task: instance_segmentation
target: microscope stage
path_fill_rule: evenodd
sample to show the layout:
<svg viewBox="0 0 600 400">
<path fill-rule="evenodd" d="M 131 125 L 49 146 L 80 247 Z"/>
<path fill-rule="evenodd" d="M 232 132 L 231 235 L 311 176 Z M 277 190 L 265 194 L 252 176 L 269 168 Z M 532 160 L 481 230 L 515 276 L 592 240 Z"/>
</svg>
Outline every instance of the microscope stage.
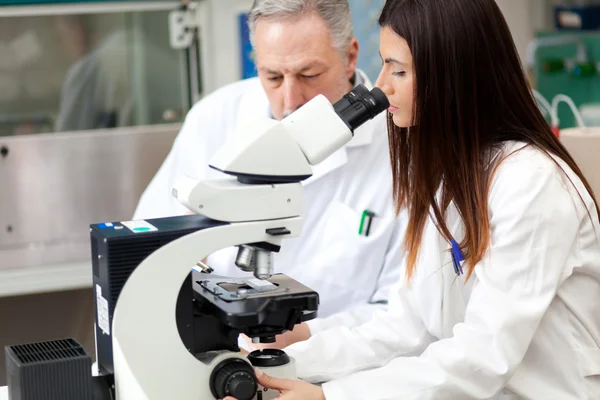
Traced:
<svg viewBox="0 0 600 400">
<path fill-rule="evenodd" d="M 316 318 L 319 301 L 318 294 L 285 274 L 276 274 L 267 280 L 259 280 L 253 277 L 245 278 L 231 278 L 193 272 L 193 280 L 194 298 L 197 306 L 209 310 L 229 326 L 236 329 L 244 330 L 248 328 L 263 326 L 279 327 L 289 330 L 295 324 Z"/>
</svg>

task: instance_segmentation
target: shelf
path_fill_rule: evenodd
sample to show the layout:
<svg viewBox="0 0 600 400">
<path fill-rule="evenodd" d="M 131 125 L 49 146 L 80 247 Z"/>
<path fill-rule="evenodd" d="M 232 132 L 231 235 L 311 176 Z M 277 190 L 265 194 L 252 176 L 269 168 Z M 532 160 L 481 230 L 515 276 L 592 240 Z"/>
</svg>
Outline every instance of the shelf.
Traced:
<svg viewBox="0 0 600 400">
<path fill-rule="evenodd" d="M 4 297 L 49 292 L 53 292 L 88 288 L 92 286 L 92 270 L 91 263 L 87 262 L 51 265 L 35 267 L 12 268 L 0 270 L 0 297 Z"/>
</svg>

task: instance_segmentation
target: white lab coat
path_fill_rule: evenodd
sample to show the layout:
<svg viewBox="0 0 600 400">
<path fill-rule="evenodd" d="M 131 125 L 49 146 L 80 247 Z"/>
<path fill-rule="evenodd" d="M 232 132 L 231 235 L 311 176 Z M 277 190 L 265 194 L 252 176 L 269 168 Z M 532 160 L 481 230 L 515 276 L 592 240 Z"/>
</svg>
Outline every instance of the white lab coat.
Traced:
<svg viewBox="0 0 600 400">
<path fill-rule="evenodd" d="M 591 217 L 569 182 L 550 159 L 537 150 L 528 147 L 505 159 L 493 180 L 488 200 L 491 229 L 491 246 L 469 281 L 455 274 L 447 241 L 443 239 L 430 219 L 425 229 L 413 279 L 409 286 L 403 278 L 393 288 L 387 313 L 381 313 L 370 322 L 354 329 L 340 327 L 331 329 L 286 349 L 297 360 L 299 377 L 313 382 L 322 382 L 327 400 L 430 399 L 522 399 L 567 400 L 600 399 L 600 227 L 593 202 L 578 178 L 561 162 L 583 199 Z M 452 207 L 447 216 L 448 228 L 457 242 L 463 238 L 463 225 Z M 523 144 L 508 143 L 509 152 Z"/>
<path fill-rule="evenodd" d="M 313 333 L 338 324 L 354 326 L 369 320 L 375 311 L 385 307 L 378 303 L 386 302 L 390 287 L 398 280 L 403 256 L 402 246 L 406 217 L 395 218 L 391 193 L 391 171 L 389 162 L 385 115 L 383 113 L 358 129 L 353 140 L 346 146 L 313 168 L 314 175 L 304 183 L 306 204 L 302 237 L 283 240 L 281 252 L 274 256 L 275 271 L 285 273 L 319 293 L 320 299 L 319 316 L 324 317 L 343 311 L 347 312 L 328 318 L 320 318 L 309 323 Z M 249 79 L 225 87 L 206 97 L 190 111 L 169 155 L 140 200 L 134 218 L 142 219 L 184 214 L 188 211 L 171 196 L 171 188 L 174 181 L 184 174 L 200 179 L 218 179 L 226 176 L 208 167 L 211 156 L 234 134 L 244 135 L 244 129 L 256 116 L 265 117 L 269 115 L 268 100 L 258 79 Z M 229 248 L 209 256 L 208 263 L 219 275 L 246 276 L 234 264 L 236 248 Z M 377 214 L 368 237 L 358 235 L 361 214 L 366 208 Z M 358 80 L 371 86 L 364 74 L 358 70 Z"/>
</svg>

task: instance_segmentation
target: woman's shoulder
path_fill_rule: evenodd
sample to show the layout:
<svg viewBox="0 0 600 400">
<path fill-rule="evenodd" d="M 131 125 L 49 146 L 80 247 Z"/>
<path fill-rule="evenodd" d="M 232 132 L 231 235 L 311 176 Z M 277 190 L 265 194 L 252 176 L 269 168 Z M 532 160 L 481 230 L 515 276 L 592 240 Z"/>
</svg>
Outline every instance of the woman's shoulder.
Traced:
<svg viewBox="0 0 600 400">
<path fill-rule="evenodd" d="M 504 143 L 497 153 L 495 167 L 492 173 L 493 181 L 501 180 L 505 181 L 508 179 L 514 183 L 522 182 L 526 184 L 530 181 L 538 181 L 542 179 L 565 177 L 578 179 L 577 175 L 571 169 L 568 164 L 558 157 L 543 150 L 532 144 L 514 141 Z"/>
<path fill-rule="evenodd" d="M 510 141 L 504 143 L 498 152 L 497 158 L 498 162 L 497 168 L 505 171 L 520 170 L 525 173 L 524 169 L 537 171 L 540 170 L 546 170 L 549 172 L 555 172 L 557 166 L 556 161 L 559 161 L 534 145 L 517 141 Z"/>
<path fill-rule="evenodd" d="M 492 175 L 489 197 L 491 201 L 495 200 L 509 201 L 518 197 L 531 200 L 530 205 L 540 202 L 551 202 L 555 204 L 561 204 L 561 199 L 568 200 L 579 199 L 584 201 L 587 208 L 593 207 L 593 201 L 585 186 L 579 177 L 565 161 L 554 155 L 544 151 L 534 145 L 521 142 L 506 142 L 499 153 L 497 166 Z"/>
</svg>

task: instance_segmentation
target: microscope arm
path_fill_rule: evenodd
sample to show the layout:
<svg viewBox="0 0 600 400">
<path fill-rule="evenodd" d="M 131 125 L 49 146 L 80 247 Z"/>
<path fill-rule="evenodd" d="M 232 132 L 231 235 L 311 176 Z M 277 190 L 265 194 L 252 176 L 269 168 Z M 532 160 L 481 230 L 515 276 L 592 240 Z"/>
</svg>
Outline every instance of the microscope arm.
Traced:
<svg viewBox="0 0 600 400">
<path fill-rule="evenodd" d="M 113 318 L 113 342 L 117 399 L 208 399 L 213 398 L 210 388 L 210 375 L 215 366 L 225 359 L 243 357 L 237 353 L 227 352 L 214 352 L 214 358 L 200 361 L 186 349 L 179 335 L 175 317 L 177 298 L 182 284 L 198 260 L 224 247 L 257 242 L 268 242 L 298 235 L 301 229 L 301 218 L 286 219 L 228 224 L 201 230 L 178 239 L 160 248 L 142 262 L 131 275 L 122 290 Z M 275 238 L 268 234 L 267 229 L 287 228 L 291 234 Z"/>
</svg>

